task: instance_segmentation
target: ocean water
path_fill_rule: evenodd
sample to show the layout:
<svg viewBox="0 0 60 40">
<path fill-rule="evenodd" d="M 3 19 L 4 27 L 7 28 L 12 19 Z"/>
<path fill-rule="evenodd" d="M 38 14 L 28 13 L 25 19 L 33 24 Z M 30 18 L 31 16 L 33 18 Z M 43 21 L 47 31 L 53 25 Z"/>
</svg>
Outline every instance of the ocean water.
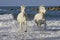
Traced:
<svg viewBox="0 0 60 40">
<path fill-rule="evenodd" d="M 20 12 L 20 7 L 18 6 L 0 6 L 0 15 L 7 14 L 13 14 L 15 19 L 17 18 L 17 16 Z M 60 18 L 60 10 L 54 10 L 56 11 L 52 10 L 54 11 L 50 10 L 47 10 L 48 8 L 49 7 L 51 6 L 45 6 L 46 8 L 47 12 L 46 10 L 46 19 L 49 20 L 56 19 L 60 19 L 59 16 Z M 25 10 L 25 12 L 29 15 L 27 16 L 31 19 L 33 19 L 35 14 L 38 13 L 38 6 L 27 6 Z"/>
<path fill-rule="evenodd" d="M 27 11 L 25 12 L 29 15 L 28 16 L 29 19 L 27 25 L 28 23 L 27 27 L 28 26 L 27 28 L 28 32 L 20 32 L 18 31 L 19 27 L 18 22 L 16 20 L 17 16 L 20 12 L 20 7 L 14 7 L 10 6 L 6 7 L 8 6 L 2 7 L 0 5 L 0 40 L 60 40 L 60 30 L 59 31 L 58 29 L 60 29 L 60 14 L 60 10 L 53 11 L 49 10 L 47 10 L 48 7 L 46 7 L 46 11 L 47 9 L 46 16 L 46 22 L 47 26 L 46 27 L 48 30 L 47 31 L 43 30 L 45 31 L 40 31 L 39 29 L 33 20 L 34 16 L 38 11 L 38 6 L 27 6 L 25 11 Z M 57 30 L 58 31 L 51 30 L 54 29 L 56 30 L 57 28 Z M 48 31 L 49 29 L 51 31 Z M 3 15 L 4 14 L 6 15 Z"/>
<path fill-rule="evenodd" d="M 46 21 L 47 21 L 47 25 L 49 25 L 47 27 L 50 25 L 50 26 L 53 26 L 53 27 L 55 26 L 58 25 L 58 28 L 60 28 L 59 26 L 60 26 L 59 23 L 60 23 L 60 10 L 48 10 L 48 9 L 50 6 L 45 6 L 47 11 L 46 11 Z M 11 16 L 10 19 L 12 18 L 12 19 L 14 18 L 15 20 L 17 19 L 17 16 L 20 13 L 20 7 L 19 6 L 0 6 L 0 15 L 3 15 L 3 14 L 12 14 L 12 15 L 9 15 L 10 16 L 4 15 L 4 16 L 2 16 L 2 17 L 0 16 L 0 18 L 2 21 L 3 19 L 5 20 L 7 18 L 9 19 L 8 17 Z M 37 14 L 39 9 L 38 9 L 38 6 L 28 6 L 26 8 L 25 11 L 27 14 L 28 15 L 28 20 L 31 21 L 34 19 L 35 14 Z M 4 19 L 5 16 L 8 16 Z M 12 15 L 13 15 L 13 18 L 12 18 Z M 4 18 L 2 19 L 2 18 Z M 54 23 L 55 23 L 55 24 Z M 53 25 L 52 25 L 53 24 Z"/>
</svg>

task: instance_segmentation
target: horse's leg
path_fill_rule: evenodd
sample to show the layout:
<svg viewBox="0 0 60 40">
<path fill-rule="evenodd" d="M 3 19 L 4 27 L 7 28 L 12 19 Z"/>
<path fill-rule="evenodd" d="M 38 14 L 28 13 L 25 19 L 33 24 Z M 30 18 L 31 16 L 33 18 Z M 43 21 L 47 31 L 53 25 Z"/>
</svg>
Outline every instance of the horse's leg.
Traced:
<svg viewBox="0 0 60 40">
<path fill-rule="evenodd" d="M 21 32 L 24 32 L 25 30 L 25 23 L 23 21 L 21 24 Z"/>
<path fill-rule="evenodd" d="M 41 30 L 43 30 L 43 27 L 41 21 L 40 23 L 39 21 L 38 26 L 40 29 Z"/>
<path fill-rule="evenodd" d="M 44 23 L 44 31 L 46 28 L 46 20 Z"/>
<path fill-rule="evenodd" d="M 41 25 L 43 24 L 39 23 L 40 29 L 41 30 L 42 30 L 42 26 Z"/>
<path fill-rule="evenodd" d="M 22 23 L 19 23 L 19 30 L 22 31 Z"/>
<path fill-rule="evenodd" d="M 27 32 L 27 21 L 25 21 L 25 32 Z"/>
<path fill-rule="evenodd" d="M 38 21 L 37 25 L 40 30 L 41 30 L 41 23 L 39 22 Z"/>
<path fill-rule="evenodd" d="M 27 32 L 27 21 L 24 21 L 23 25 L 24 23 L 24 26 L 23 28 L 24 32 Z"/>
</svg>

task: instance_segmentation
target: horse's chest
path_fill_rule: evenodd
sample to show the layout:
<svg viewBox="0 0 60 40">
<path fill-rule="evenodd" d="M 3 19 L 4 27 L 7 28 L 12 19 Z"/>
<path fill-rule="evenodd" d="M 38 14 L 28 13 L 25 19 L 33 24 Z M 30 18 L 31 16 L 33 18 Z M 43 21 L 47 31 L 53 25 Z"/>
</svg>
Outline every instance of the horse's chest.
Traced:
<svg viewBox="0 0 60 40">
<path fill-rule="evenodd" d="M 22 15 L 20 15 L 22 14 L 18 15 L 18 19 L 17 17 L 18 21 L 22 22 L 25 21 L 26 18 Z"/>
<path fill-rule="evenodd" d="M 24 16 L 22 15 L 20 15 L 20 18 L 24 18 Z"/>
<path fill-rule="evenodd" d="M 43 16 L 41 15 L 37 15 L 36 17 L 38 20 L 43 18 Z"/>
<path fill-rule="evenodd" d="M 25 18 L 22 14 L 20 17 L 20 20 L 25 20 Z"/>
</svg>

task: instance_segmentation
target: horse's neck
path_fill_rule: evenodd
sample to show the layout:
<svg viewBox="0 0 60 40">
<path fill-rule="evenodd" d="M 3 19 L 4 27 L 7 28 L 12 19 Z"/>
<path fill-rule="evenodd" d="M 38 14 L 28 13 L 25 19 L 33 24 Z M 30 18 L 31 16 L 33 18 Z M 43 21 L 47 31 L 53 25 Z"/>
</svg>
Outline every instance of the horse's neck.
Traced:
<svg viewBox="0 0 60 40">
<path fill-rule="evenodd" d="M 21 12 L 22 15 L 26 13 L 25 12 Z"/>
<path fill-rule="evenodd" d="M 21 11 L 21 13 L 25 13 L 25 11 Z"/>
<path fill-rule="evenodd" d="M 43 13 L 39 13 L 39 15 L 43 16 Z"/>
<path fill-rule="evenodd" d="M 43 13 L 39 13 L 41 14 L 43 18 L 45 18 L 45 14 Z"/>
<path fill-rule="evenodd" d="M 26 15 L 25 12 L 21 12 L 20 15 L 24 17 Z"/>
<path fill-rule="evenodd" d="M 45 18 L 45 14 L 43 12 L 43 18 Z"/>
</svg>

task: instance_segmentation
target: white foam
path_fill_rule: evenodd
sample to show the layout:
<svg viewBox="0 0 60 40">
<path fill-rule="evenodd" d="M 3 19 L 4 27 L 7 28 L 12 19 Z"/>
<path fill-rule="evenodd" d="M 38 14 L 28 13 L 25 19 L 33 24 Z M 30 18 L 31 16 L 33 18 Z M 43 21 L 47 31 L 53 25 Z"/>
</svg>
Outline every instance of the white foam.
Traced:
<svg viewBox="0 0 60 40">
<path fill-rule="evenodd" d="M 5 15 L 0 15 L 0 20 L 7 20 L 14 19 L 13 15 L 11 14 L 3 14 Z"/>
</svg>

